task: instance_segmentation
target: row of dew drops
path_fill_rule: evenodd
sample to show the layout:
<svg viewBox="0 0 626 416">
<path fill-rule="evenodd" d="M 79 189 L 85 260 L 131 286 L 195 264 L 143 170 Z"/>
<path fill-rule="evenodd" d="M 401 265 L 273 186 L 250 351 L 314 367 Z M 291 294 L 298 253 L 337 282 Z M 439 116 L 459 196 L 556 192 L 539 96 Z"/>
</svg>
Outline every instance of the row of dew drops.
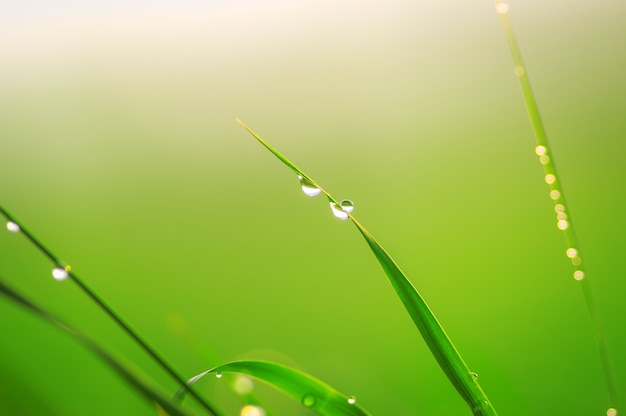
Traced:
<svg viewBox="0 0 626 416">
<path fill-rule="evenodd" d="M 248 377 L 244 375 L 238 374 L 233 385 L 234 389 L 238 394 L 243 395 L 249 394 L 253 389 L 253 381 Z M 265 412 L 263 408 L 257 405 L 246 405 L 241 409 L 240 416 L 265 416 Z M 302 404 L 307 408 L 311 408 L 315 407 L 317 403 L 317 399 L 315 395 L 311 393 L 306 393 L 301 399 Z M 356 396 L 351 396 L 347 398 L 347 403 L 353 405 L 356 403 Z M 220 372 L 216 372 L 214 376 L 218 379 L 222 379 L 224 375 Z"/>
<path fill-rule="evenodd" d="M 344 199 L 338 203 L 334 201 L 329 198 L 329 200 L 331 211 L 335 217 L 341 220 L 345 220 L 349 218 L 349 214 L 354 210 L 354 203 L 350 200 Z M 301 187 L 305 195 L 312 197 L 319 195 L 321 193 L 321 189 L 317 187 L 307 179 L 300 175 L 298 175 Z"/>
</svg>

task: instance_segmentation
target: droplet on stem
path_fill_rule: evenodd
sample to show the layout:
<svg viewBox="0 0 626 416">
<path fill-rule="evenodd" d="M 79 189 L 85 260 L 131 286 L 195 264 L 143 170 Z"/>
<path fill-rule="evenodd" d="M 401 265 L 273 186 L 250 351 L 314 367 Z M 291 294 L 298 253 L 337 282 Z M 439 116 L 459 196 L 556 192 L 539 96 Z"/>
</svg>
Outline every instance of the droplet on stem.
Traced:
<svg viewBox="0 0 626 416">
<path fill-rule="evenodd" d="M 496 11 L 500 14 L 505 14 L 508 12 L 509 8 L 508 4 L 507 4 L 503 2 L 499 2 L 496 6 Z"/>
<path fill-rule="evenodd" d="M 16 233 L 20 231 L 20 226 L 16 223 L 12 221 L 8 221 L 6 225 L 8 231 L 13 232 L 11 233 Z"/>
<path fill-rule="evenodd" d="M 574 279 L 578 281 L 585 279 L 584 278 L 584 272 L 582 271 L 578 270 L 574 272 Z"/>
<path fill-rule="evenodd" d="M 616 416 L 618 412 L 617 411 L 615 408 L 609 408 L 607 411 L 607 416 Z"/>
<path fill-rule="evenodd" d="M 578 253 L 576 249 L 574 248 L 568 248 L 566 251 L 566 253 L 567 257 L 572 258 L 576 257 Z"/>
<path fill-rule="evenodd" d="M 61 281 L 65 280 L 69 276 L 68 271 L 66 268 L 59 267 L 55 267 L 52 271 L 52 275 L 57 281 Z"/>
<path fill-rule="evenodd" d="M 355 404 L 356 402 L 356 397 L 354 396 L 350 396 L 347 401 L 348 401 L 349 404 Z"/>
<path fill-rule="evenodd" d="M 475 372 L 471 372 L 472 377 L 477 380 L 478 378 L 478 374 Z"/>
<path fill-rule="evenodd" d="M 318 188 L 312 183 L 301 175 L 298 175 L 298 176 L 301 186 L 302 191 L 308 196 L 312 197 L 320 194 L 322 190 Z"/>
<path fill-rule="evenodd" d="M 348 200 L 343 200 L 339 203 L 331 201 L 330 204 L 331 210 L 334 216 L 341 220 L 345 220 L 349 218 L 349 213 L 354 210 L 354 205 L 352 201 Z"/>
</svg>

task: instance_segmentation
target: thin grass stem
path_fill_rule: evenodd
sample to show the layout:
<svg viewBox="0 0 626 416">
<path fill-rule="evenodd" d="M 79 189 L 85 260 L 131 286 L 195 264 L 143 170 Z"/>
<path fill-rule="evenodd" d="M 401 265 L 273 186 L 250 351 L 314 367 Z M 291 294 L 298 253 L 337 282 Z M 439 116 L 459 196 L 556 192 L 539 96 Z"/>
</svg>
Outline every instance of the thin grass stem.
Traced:
<svg viewBox="0 0 626 416">
<path fill-rule="evenodd" d="M 76 273 L 72 272 L 70 266 L 65 263 L 49 249 L 26 228 L 9 213 L 4 207 L 0 206 L 0 211 L 10 224 L 17 226 L 15 229 L 25 236 L 38 250 L 54 263 L 55 267 L 63 269 L 67 272 L 67 278 L 71 279 L 74 283 L 116 323 L 134 341 L 167 373 L 183 388 L 188 389 L 191 396 L 211 415 L 217 416 L 218 412 L 204 399 L 194 390 L 190 388 L 183 377 L 179 375 L 177 371 L 160 356 L 155 349 L 148 344 L 134 329 L 99 296 L 83 282 Z"/>
<path fill-rule="evenodd" d="M 495 5 L 514 64 L 514 72 L 518 79 L 520 84 L 526 108 L 532 127 L 536 142 L 535 152 L 544 170 L 544 180 L 548 185 L 557 219 L 557 228 L 562 231 L 567 245 L 566 256 L 570 259 L 574 269 L 573 276 L 581 285 L 587 309 L 590 316 L 593 333 L 600 352 L 601 361 L 610 399 L 608 414 L 612 415 L 616 414 L 616 409 L 621 409 L 619 401 L 617 386 L 607 339 L 603 327 L 602 319 L 597 304 L 592 285 L 584 266 L 579 244 L 561 183 L 548 142 L 546 133 L 534 94 L 531 87 L 527 69 L 523 62 L 522 55 L 508 16 L 509 8 L 508 4 L 502 1 L 496 0 Z"/>
</svg>

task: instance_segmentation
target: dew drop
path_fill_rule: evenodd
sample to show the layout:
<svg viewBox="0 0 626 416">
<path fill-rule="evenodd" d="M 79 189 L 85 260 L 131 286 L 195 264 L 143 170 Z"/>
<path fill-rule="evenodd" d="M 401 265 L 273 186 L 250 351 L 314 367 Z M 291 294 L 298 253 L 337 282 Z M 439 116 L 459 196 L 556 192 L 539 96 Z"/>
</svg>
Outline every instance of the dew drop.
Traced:
<svg viewBox="0 0 626 416">
<path fill-rule="evenodd" d="M 617 411 L 615 408 L 609 408 L 607 411 L 607 416 L 616 416 L 618 412 Z"/>
<path fill-rule="evenodd" d="M 525 73 L 525 68 L 521 66 L 517 66 L 514 68 L 514 72 L 517 77 L 522 77 Z M 507 7 L 508 9 L 508 6 Z"/>
<path fill-rule="evenodd" d="M 54 267 L 52 271 L 52 276 L 58 281 L 62 281 L 68 278 L 68 271 L 66 268 L 58 267 Z"/>
<path fill-rule="evenodd" d="M 585 276 L 583 271 L 578 270 L 576 271 L 575 271 L 573 275 L 575 280 L 579 281 L 584 279 L 584 275 Z"/>
<path fill-rule="evenodd" d="M 303 192 L 308 196 L 312 197 L 320 194 L 322 190 L 318 188 L 314 185 L 308 180 L 302 176 L 298 174 L 298 178 L 300 181 L 301 187 Z"/>
<path fill-rule="evenodd" d="M 471 372 L 472 377 L 476 380 L 478 379 L 478 374 L 475 372 Z"/>
<path fill-rule="evenodd" d="M 219 372 L 215 374 L 216 378 L 221 379 L 223 376 L 223 374 Z"/>
<path fill-rule="evenodd" d="M 535 147 L 535 153 L 539 156 L 545 155 L 547 151 L 547 149 L 545 146 L 539 145 Z"/>
<path fill-rule="evenodd" d="M 561 230 L 566 230 L 569 226 L 569 225 L 568 221 L 564 220 L 559 220 L 557 223 L 557 228 Z"/>
<path fill-rule="evenodd" d="M 12 221 L 8 221 L 6 225 L 7 230 L 13 233 L 16 233 L 20 231 L 20 226 L 16 223 Z"/>
<path fill-rule="evenodd" d="M 572 264 L 575 266 L 577 266 L 581 264 L 582 262 L 582 258 L 580 256 L 576 256 L 572 258 Z"/>
<path fill-rule="evenodd" d="M 312 394 L 305 394 L 302 398 L 302 403 L 305 407 L 310 408 L 314 407 L 316 403 L 316 397 Z"/>
<path fill-rule="evenodd" d="M 574 248 L 568 248 L 566 251 L 566 253 L 567 257 L 572 258 L 576 257 L 578 253 L 576 249 Z"/>
<path fill-rule="evenodd" d="M 348 213 L 351 213 L 354 209 L 354 203 L 350 200 L 342 200 L 339 204 L 342 210 Z"/>
<path fill-rule="evenodd" d="M 557 219 L 560 220 L 566 220 L 567 218 L 567 214 L 566 214 L 562 212 L 562 213 L 557 214 Z"/>
<path fill-rule="evenodd" d="M 557 214 L 559 213 L 563 213 L 565 210 L 565 206 L 562 204 L 556 204 L 554 209 Z"/>
<path fill-rule="evenodd" d="M 541 155 L 543 156 L 540 156 L 539 160 L 542 165 L 547 165 L 550 161 L 550 160 L 549 156 L 545 155 Z"/>
<path fill-rule="evenodd" d="M 499 2 L 496 6 L 496 11 L 500 14 L 506 14 L 509 10 L 509 5 L 503 2 Z"/>
<path fill-rule="evenodd" d="M 349 218 L 349 213 L 353 211 L 355 205 L 351 201 L 347 200 L 342 200 L 339 204 L 335 202 L 330 202 L 331 210 L 334 216 L 341 220 L 345 220 Z"/>
<path fill-rule="evenodd" d="M 355 404 L 356 402 L 356 397 L 354 396 L 350 396 L 347 401 L 348 401 L 349 404 Z"/>
<path fill-rule="evenodd" d="M 264 409 L 258 406 L 249 405 L 245 405 L 241 410 L 240 415 L 243 416 L 263 416 L 266 414 L 265 413 Z"/>
<path fill-rule="evenodd" d="M 548 184 L 552 184 L 556 181 L 556 177 L 552 174 L 547 174 L 545 177 L 545 182 Z"/>
<path fill-rule="evenodd" d="M 552 190 L 550 193 L 550 198 L 554 200 L 558 200 L 560 197 L 560 192 L 557 190 Z"/>
</svg>

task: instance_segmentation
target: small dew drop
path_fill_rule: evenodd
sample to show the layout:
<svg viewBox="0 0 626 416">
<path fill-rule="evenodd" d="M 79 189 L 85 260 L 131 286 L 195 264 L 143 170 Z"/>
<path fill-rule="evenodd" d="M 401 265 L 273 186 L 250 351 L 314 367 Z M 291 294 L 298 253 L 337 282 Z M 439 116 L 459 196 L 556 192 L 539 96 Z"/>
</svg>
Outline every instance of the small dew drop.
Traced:
<svg viewBox="0 0 626 416">
<path fill-rule="evenodd" d="M 563 213 L 559 213 L 558 215 L 557 213 L 557 219 L 560 220 L 566 220 L 567 218 L 567 214 Z"/>
<path fill-rule="evenodd" d="M 618 412 L 617 411 L 615 408 L 609 408 L 607 411 L 607 416 L 616 416 Z"/>
<path fill-rule="evenodd" d="M 350 396 L 347 401 L 348 401 L 349 404 L 355 404 L 356 402 L 356 397 L 354 396 Z"/>
<path fill-rule="evenodd" d="M 579 281 L 584 279 L 584 272 L 579 270 L 576 270 L 573 275 L 575 280 Z"/>
<path fill-rule="evenodd" d="M 354 209 L 354 203 L 350 200 L 342 200 L 339 204 L 342 210 L 348 213 L 351 213 Z"/>
<path fill-rule="evenodd" d="M 576 257 L 578 253 L 576 249 L 574 248 L 568 248 L 566 251 L 566 253 L 567 257 L 572 258 Z"/>
<path fill-rule="evenodd" d="M 554 200 L 558 200 L 560 197 L 560 192 L 557 190 L 552 190 L 550 193 L 550 198 Z"/>
<path fill-rule="evenodd" d="M 68 270 L 66 270 L 66 268 L 59 267 L 55 267 L 52 271 L 52 276 L 58 281 L 62 281 L 68 278 Z"/>
<path fill-rule="evenodd" d="M 540 156 L 539 160 L 542 165 L 547 165 L 550 161 L 550 160 L 549 156 L 545 155 L 541 155 L 543 156 Z"/>
<path fill-rule="evenodd" d="M 557 223 L 557 228 L 561 230 L 566 230 L 569 226 L 569 225 L 568 221 L 564 220 L 559 220 Z"/>
<path fill-rule="evenodd" d="M 302 397 L 302 403 L 305 407 L 310 408 L 314 407 L 316 403 L 316 397 L 312 394 L 307 394 Z"/>
<path fill-rule="evenodd" d="M 580 256 L 576 256 L 572 258 L 572 264 L 575 266 L 577 266 L 581 264 L 582 262 L 582 258 Z"/>
<path fill-rule="evenodd" d="M 243 416 L 263 416 L 266 414 L 265 413 L 264 409 L 258 406 L 249 405 L 245 405 L 241 410 L 240 415 Z"/>
<path fill-rule="evenodd" d="M 216 378 L 221 379 L 223 376 L 223 374 L 218 372 L 218 373 L 215 374 Z"/>
<path fill-rule="evenodd" d="M 16 223 L 12 221 L 8 221 L 6 225 L 7 230 L 13 233 L 16 233 L 20 231 L 20 226 Z"/>
<path fill-rule="evenodd" d="M 335 202 L 330 202 L 331 211 L 335 217 L 341 220 L 345 220 L 349 218 L 349 214 L 338 204 Z"/>
<path fill-rule="evenodd" d="M 299 174 L 298 177 L 300 181 L 302 191 L 308 196 L 312 197 L 320 194 L 322 190 L 318 188 L 314 185 L 308 180 Z"/>
<path fill-rule="evenodd" d="M 522 77 L 525 73 L 525 68 L 521 66 L 517 66 L 514 68 L 514 72 L 517 77 Z"/>
<path fill-rule="evenodd" d="M 496 6 L 496 11 L 500 14 L 506 14 L 509 10 L 509 5 L 503 2 L 499 2 Z"/>
<path fill-rule="evenodd" d="M 556 181 L 556 177 L 552 174 L 547 174 L 545 177 L 545 182 L 548 184 L 552 184 Z"/>
<path fill-rule="evenodd" d="M 477 380 L 478 378 L 478 374 L 475 372 L 471 372 L 472 377 Z"/>
<path fill-rule="evenodd" d="M 563 213 L 565 210 L 565 206 L 562 204 L 556 204 L 554 209 L 557 214 L 559 213 Z"/>
<path fill-rule="evenodd" d="M 545 155 L 547 151 L 547 149 L 545 146 L 539 145 L 535 147 L 535 153 L 539 156 Z"/>
</svg>

